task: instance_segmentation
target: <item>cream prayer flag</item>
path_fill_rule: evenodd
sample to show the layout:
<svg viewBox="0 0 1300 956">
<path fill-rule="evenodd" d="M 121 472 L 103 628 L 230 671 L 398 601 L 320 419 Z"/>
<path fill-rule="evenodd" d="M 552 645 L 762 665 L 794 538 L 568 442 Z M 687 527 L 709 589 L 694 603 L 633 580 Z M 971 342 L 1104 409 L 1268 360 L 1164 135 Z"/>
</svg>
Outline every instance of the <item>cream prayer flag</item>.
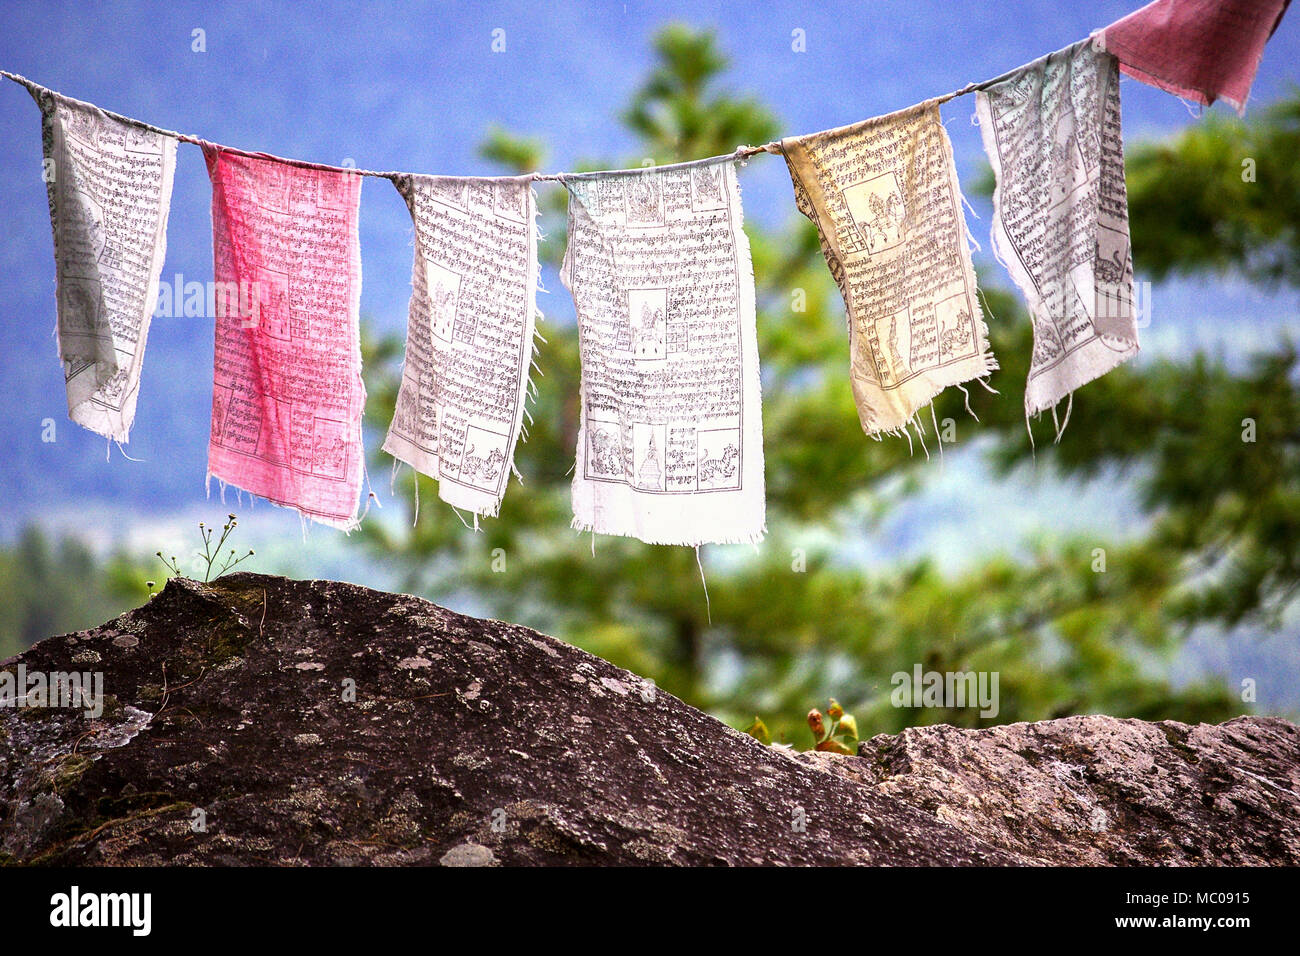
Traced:
<svg viewBox="0 0 1300 956">
<path fill-rule="evenodd" d="M 1025 398 L 1027 416 L 1050 408 L 1073 391 L 1135 355 L 1138 351 L 1116 59 L 1085 40 L 1022 68 L 977 96 L 977 111 L 985 149 L 996 176 L 992 237 L 995 251 L 1028 301 L 1033 323 L 1033 351 Z"/>
<path fill-rule="evenodd" d="M 569 192 L 569 240 L 561 277 L 573 294 L 579 327 L 582 369 L 581 414 L 573 492 L 574 528 L 633 537 L 650 543 L 690 545 L 758 541 L 766 530 L 760 396 L 753 275 L 734 163 L 729 157 L 642 170 L 561 177 Z"/>
<path fill-rule="evenodd" d="M 347 530 L 354 528 L 364 466 L 361 429 L 364 400 L 359 339 L 360 255 L 357 221 L 362 176 L 352 172 L 303 167 L 205 144 L 204 152 L 213 188 L 214 271 L 217 290 L 213 405 L 208 474 L 322 523 Z"/>
<path fill-rule="evenodd" d="M 1119 60 L 1120 69 L 1141 81 L 1207 106 L 1221 97 L 1242 114 L 1266 44 L 1286 10 L 1290 0 L 1156 0 L 1104 29 L 1099 35 L 1099 43 Z"/>
<path fill-rule="evenodd" d="M 849 126 L 782 140 L 799 210 L 817 225 L 824 255 L 846 303 L 850 333 L 850 375 L 862 426 L 868 434 L 899 429 L 911 422 L 916 412 L 946 387 L 986 376 L 998 366 L 990 353 L 967 240 L 966 226 L 950 141 L 940 118 L 938 100 Z"/>
<path fill-rule="evenodd" d="M 456 507 L 495 517 L 513 467 L 513 454 L 522 426 L 536 316 L 537 260 L 536 205 L 530 178 L 461 178 L 405 175 L 393 180 L 411 211 L 415 233 L 415 252 L 404 367 L 393 420 L 383 450 L 439 481 L 439 497 Z"/>
<path fill-rule="evenodd" d="M 96 107 L 38 88 L 31 90 L 42 111 L 44 164 L 56 262 L 58 349 L 63 362 L 70 420 L 110 439 L 127 443 L 135 412 L 150 318 L 155 308 L 164 257 L 177 142 L 174 138 L 110 117 Z"/>
</svg>

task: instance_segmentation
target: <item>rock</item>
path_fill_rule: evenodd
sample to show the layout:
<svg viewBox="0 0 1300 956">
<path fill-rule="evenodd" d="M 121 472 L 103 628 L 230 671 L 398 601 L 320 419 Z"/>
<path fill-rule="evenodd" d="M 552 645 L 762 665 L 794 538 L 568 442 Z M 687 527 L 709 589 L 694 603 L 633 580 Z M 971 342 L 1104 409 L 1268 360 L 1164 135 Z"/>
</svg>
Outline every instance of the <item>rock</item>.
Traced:
<svg viewBox="0 0 1300 956">
<path fill-rule="evenodd" d="M 1021 723 L 977 731 L 941 726 L 909 729 L 896 736 L 879 736 L 861 744 L 858 761 L 821 761 L 829 770 L 932 813 L 973 837 L 1029 862 L 1076 865 L 1252 865 L 1300 862 L 1300 727 L 1278 718 L 1238 718 L 1216 726 L 1082 716 L 1035 723 Z"/>
<path fill-rule="evenodd" d="M 460 844 L 454 847 L 441 857 L 440 862 L 441 866 L 458 867 L 479 867 L 496 865 L 497 861 L 491 849 L 475 844 Z"/>
<path fill-rule="evenodd" d="M 614 665 L 526 628 L 459 615 L 419 599 L 333 582 L 303 582 L 241 572 L 207 585 L 175 578 L 149 603 L 100 628 L 48 639 L 0 666 L 46 672 L 76 670 L 92 650 L 104 675 L 105 709 L 94 719 L 79 709 L 0 709 L 0 862 L 59 864 L 410 864 L 464 866 L 539 864 L 724 864 L 1300 863 L 1300 730 L 1282 719 L 1242 718 L 1214 727 L 1083 717 L 973 731 L 931 726 L 867 741 L 857 758 L 769 749 Z"/>
</svg>

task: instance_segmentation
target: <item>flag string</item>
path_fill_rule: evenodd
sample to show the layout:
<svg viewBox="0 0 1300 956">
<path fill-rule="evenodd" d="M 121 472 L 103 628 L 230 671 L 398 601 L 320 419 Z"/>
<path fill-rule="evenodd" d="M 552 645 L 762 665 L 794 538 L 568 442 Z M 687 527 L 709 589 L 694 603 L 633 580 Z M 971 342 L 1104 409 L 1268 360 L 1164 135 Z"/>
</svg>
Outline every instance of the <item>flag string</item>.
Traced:
<svg viewBox="0 0 1300 956">
<path fill-rule="evenodd" d="M 197 136 L 167 129 L 105 109 L 95 104 L 73 98 L 43 86 L 21 75 L 0 69 L 0 75 L 28 89 L 35 96 L 51 93 L 67 102 L 98 111 L 115 120 L 147 131 L 201 147 L 258 159 L 268 160 L 299 168 L 348 173 L 391 180 L 411 174 L 398 171 L 378 171 L 349 166 L 338 166 L 295 159 L 258 151 L 249 151 L 212 142 Z M 645 167 L 659 170 L 725 159 L 729 156 L 739 161 L 762 153 L 782 155 L 781 140 L 776 140 L 760 145 L 740 145 L 733 153 L 663 166 Z M 1025 67 L 1018 67 L 989 80 L 973 83 L 938 97 L 934 100 L 941 104 L 971 93 L 981 91 L 1004 81 Z M 548 173 L 534 172 L 528 174 L 533 181 L 561 181 L 579 177 L 637 172 L 634 168 L 585 173 Z M 1071 48 L 1073 43 L 1057 53 Z"/>
</svg>

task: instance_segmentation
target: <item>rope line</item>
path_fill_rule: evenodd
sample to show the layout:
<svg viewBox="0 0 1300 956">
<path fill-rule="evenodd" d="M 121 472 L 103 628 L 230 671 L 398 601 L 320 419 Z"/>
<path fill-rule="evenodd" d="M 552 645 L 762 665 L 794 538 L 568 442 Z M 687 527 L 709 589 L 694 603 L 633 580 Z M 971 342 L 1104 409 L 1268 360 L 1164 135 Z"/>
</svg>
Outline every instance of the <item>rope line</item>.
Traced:
<svg viewBox="0 0 1300 956">
<path fill-rule="evenodd" d="M 263 152 L 248 151 L 215 143 L 194 135 L 170 130 L 105 109 L 95 104 L 73 98 L 42 86 L 24 76 L 0 69 L 0 75 L 28 89 L 38 100 L 45 95 L 51 95 L 65 102 L 96 111 L 119 122 L 210 150 L 232 153 L 246 157 L 272 161 L 295 167 L 330 172 L 351 173 L 363 176 L 393 180 L 411 174 L 398 171 L 378 171 L 352 167 L 343 167 L 294 159 Z M 548 173 L 534 172 L 526 175 L 535 182 L 546 181 L 563 182 L 570 179 L 633 173 L 646 169 L 662 170 L 731 159 L 738 161 L 763 153 L 783 156 L 782 141 L 776 140 L 762 145 L 740 145 L 734 152 L 692 161 L 647 167 L 584 173 Z M 935 98 L 934 102 L 941 104 L 971 93 L 984 90 L 1005 81 L 1026 67 L 1018 67 L 992 79 L 967 85 L 959 89 Z M 1078 41 L 1057 52 L 1034 60 L 1028 66 L 1066 51 L 1077 45 Z"/>
</svg>

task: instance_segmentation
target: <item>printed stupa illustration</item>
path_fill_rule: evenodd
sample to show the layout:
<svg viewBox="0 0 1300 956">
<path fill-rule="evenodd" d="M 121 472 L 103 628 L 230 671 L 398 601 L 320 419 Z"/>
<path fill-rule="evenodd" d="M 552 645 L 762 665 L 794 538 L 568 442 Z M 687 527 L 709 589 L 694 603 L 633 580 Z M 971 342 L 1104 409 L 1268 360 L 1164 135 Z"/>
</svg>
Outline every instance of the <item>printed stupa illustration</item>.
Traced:
<svg viewBox="0 0 1300 956">
<path fill-rule="evenodd" d="M 660 479 L 661 475 L 654 435 L 652 433 L 639 474 L 639 479 L 642 486 L 656 488 L 660 487 Z"/>
</svg>

